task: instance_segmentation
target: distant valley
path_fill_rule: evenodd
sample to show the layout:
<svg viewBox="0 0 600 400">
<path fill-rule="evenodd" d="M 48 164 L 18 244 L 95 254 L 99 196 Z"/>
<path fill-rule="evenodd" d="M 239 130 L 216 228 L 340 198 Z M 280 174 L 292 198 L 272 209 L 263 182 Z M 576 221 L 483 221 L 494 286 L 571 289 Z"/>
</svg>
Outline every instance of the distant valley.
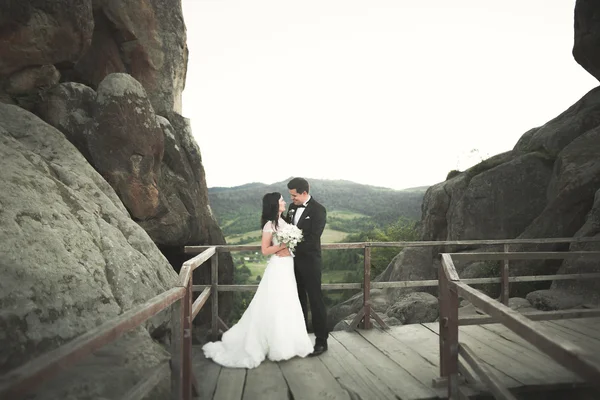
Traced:
<svg viewBox="0 0 600 400">
<path fill-rule="evenodd" d="M 398 190 L 360 184 L 348 181 L 308 179 L 311 185 L 310 194 L 328 209 L 328 223 L 322 239 L 324 243 L 340 242 L 349 234 L 385 226 L 395 222 L 401 218 L 418 222 L 421 215 L 421 203 L 427 186 Z M 288 204 L 290 200 L 286 185 L 288 180 L 272 184 L 252 183 L 229 188 L 219 187 L 209 188 L 209 200 L 211 208 L 229 244 L 258 244 L 260 240 L 260 215 L 262 207 L 262 197 L 269 192 L 281 192 Z"/>
</svg>

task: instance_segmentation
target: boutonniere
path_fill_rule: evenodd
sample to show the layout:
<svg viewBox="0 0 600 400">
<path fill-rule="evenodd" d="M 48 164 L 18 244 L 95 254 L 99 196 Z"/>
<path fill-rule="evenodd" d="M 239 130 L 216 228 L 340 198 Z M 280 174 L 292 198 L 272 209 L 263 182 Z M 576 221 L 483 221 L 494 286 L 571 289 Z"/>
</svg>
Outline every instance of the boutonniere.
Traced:
<svg viewBox="0 0 600 400">
<path fill-rule="evenodd" d="M 295 209 L 291 209 L 290 211 L 289 209 L 289 214 L 294 214 L 295 213 Z"/>
</svg>

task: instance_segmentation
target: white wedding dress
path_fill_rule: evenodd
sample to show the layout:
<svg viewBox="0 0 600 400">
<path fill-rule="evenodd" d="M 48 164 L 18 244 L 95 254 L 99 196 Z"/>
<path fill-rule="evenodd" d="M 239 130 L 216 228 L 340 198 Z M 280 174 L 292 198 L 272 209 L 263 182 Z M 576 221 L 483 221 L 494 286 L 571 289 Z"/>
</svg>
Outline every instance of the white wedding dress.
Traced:
<svg viewBox="0 0 600 400">
<path fill-rule="evenodd" d="M 224 333 L 221 341 L 207 343 L 202 348 L 206 357 L 225 367 L 244 368 L 255 368 L 267 357 L 273 361 L 287 360 L 295 356 L 304 357 L 313 352 L 313 343 L 307 332 L 301 307 L 298 296 L 292 256 L 282 257 L 271 255 L 257 290 L 251 302 L 237 324 Z M 262 231 L 273 232 L 272 223 L 268 221 Z M 281 228 L 286 222 L 280 219 L 278 223 Z"/>
</svg>

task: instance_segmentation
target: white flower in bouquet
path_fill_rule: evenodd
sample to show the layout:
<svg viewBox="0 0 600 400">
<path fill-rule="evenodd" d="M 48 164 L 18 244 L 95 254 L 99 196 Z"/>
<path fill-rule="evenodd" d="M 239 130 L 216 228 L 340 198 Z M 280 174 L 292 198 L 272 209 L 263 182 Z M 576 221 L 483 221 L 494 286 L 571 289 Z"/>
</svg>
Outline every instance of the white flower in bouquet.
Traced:
<svg viewBox="0 0 600 400">
<path fill-rule="evenodd" d="M 293 251 L 298 243 L 303 240 L 303 235 L 301 230 L 296 226 L 291 224 L 287 224 L 278 229 L 274 234 L 274 239 L 279 243 L 285 243 L 293 256 Z"/>
</svg>

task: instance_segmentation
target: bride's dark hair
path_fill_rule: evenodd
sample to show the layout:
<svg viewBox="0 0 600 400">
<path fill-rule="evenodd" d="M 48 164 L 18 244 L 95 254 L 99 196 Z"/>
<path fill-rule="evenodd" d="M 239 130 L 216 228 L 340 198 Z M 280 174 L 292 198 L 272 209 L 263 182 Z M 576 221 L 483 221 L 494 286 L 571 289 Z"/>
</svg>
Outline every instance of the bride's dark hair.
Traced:
<svg viewBox="0 0 600 400">
<path fill-rule="evenodd" d="M 275 192 L 264 194 L 262 201 L 263 209 L 262 207 L 261 226 L 261 230 L 268 221 L 272 221 L 274 230 L 276 230 L 278 226 L 279 205 L 279 201 L 282 196 L 279 192 Z"/>
</svg>

